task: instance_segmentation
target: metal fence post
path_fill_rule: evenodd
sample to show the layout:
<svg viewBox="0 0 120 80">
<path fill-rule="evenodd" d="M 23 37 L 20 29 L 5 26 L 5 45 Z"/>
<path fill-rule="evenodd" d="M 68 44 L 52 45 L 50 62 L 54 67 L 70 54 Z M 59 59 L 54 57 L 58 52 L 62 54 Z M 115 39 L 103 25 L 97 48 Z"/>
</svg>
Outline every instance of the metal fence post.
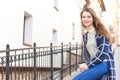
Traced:
<svg viewBox="0 0 120 80">
<path fill-rule="evenodd" d="M 84 60 L 83 58 L 84 54 L 83 56 L 84 51 L 84 47 L 82 42 L 81 49 L 81 61 L 79 62 L 83 62 Z"/>
<path fill-rule="evenodd" d="M 51 63 L 51 80 L 53 80 L 53 52 L 52 47 L 53 49 L 52 43 L 50 43 L 50 49 L 51 55 L 50 53 L 51 59 L 50 57 L 51 61 L 50 59 Z"/>
<path fill-rule="evenodd" d="M 64 60 L 63 55 L 63 43 L 61 43 L 61 80 L 63 80 L 63 58 Z"/>
<path fill-rule="evenodd" d="M 36 43 L 34 43 L 34 80 L 36 80 L 36 70 L 37 72 L 36 67 Z"/>
<path fill-rule="evenodd" d="M 10 68 L 9 65 L 9 61 L 10 49 L 9 45 L 7 43 L 6 48 L 6 80 L 10 80 L 9 79 Z"/>
<path fill-rule="evenodd" d="M 77 66 L 78 62 L 77 64 L 77 59 L 78 53 L 77 55 L 78 47 L 78 43 L 76 41 L 76 72 L 77 70 Z"/>
<path fill-rule="evenodd" d="M 71 76 L 71 43 L 69 43 L 69 73 Z"/>
</svg>

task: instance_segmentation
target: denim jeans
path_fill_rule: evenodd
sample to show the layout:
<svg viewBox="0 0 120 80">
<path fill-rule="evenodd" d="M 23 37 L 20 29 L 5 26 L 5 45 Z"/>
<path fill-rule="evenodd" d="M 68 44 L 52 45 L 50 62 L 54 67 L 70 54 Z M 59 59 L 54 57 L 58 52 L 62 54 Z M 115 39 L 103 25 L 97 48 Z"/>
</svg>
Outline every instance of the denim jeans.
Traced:
<svg viewBox="0 0 120 80">
<path fill-rule="evenodd" d="M 88 69 L 80 73 L 76 76 L 72 79 L 74 80 L 97 80 L 98 79 L 108 72 L 108 63 L 107 62 L 103 62 L 94 67 Z"/>
</svg>

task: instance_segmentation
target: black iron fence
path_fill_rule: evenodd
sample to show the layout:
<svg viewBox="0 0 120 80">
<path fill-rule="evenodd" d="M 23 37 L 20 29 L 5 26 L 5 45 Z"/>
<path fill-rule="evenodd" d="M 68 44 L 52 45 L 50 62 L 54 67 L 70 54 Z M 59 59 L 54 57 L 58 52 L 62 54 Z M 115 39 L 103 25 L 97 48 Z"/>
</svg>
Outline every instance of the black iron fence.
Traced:
<svg viewBox="0 0 120 80">
<path fill-rule="evenodd" d="M 10 49 L 10 46 L 8 45 L 6 45 L 6 50 L 1 50 L 0 53 L 0 80 L 63 80 L 66 75 L 71 75 L 72 72 L 78 69 L 78 64 L 81 60 L 81 58 L 82 46 L 79 44 L 78 43 L 74 44 L 69 43 L 68 45 L 63 45 L 63 43 L 62 42 L 60 46 L 52 46 L 52 42 L 49 47 L 38 47 L 37 48 L 36 43 L 34 43 L 33 47 L 29 48 L 15 49 Z"/>
</svg>

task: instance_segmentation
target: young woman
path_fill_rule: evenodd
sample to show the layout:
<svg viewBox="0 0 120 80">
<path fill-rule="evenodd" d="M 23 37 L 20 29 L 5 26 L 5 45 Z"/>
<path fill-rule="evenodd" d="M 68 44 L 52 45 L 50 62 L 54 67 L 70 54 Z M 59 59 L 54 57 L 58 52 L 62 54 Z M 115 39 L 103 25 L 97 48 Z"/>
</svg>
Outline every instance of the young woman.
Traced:
<svg viewBox="0 0 120 80">
<path fill-rule="evenodd" d="M 83 35 L 84 47 L 84 57 L 85 63 L 80 66 L 81 71 L 83 71 L 78 74 L 78 75 L 73 78 L 73 80 L 116 80 L 115 70 L 114 61 L 113 55 L 111 47 L 112 42 L 110 34 L 107 30 L 103 24 L 96 15 L 96 14 L 94 10 L 90 8 L 85 8 L 81 13 L 81 21 L 83 28 L 87 30 L 87 32 Z"/>
</svg>

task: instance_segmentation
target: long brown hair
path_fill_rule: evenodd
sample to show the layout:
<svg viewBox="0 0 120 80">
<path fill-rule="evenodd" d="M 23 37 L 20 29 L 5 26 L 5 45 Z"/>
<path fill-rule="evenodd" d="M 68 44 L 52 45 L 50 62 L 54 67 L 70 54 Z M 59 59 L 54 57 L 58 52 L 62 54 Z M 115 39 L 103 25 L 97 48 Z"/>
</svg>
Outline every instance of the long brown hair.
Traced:
<svg viewBox="0 0 120 80">
<path fill-rule="evenodd" d="M 84 11 L 86 11 L 90 13 L 92 15 L 93 19 L 93 26 L 95 27 L 96 33 L 96 34 L 100 35 L 104 35 L 106 39 L 108 39 L 111 45 L 112 43 L 112 39 L 110 34 L 107 29 L 106 29 L 104 25 L 97 16 L 95 12 L 92 8 L 84 8 L 81 13 L 80 16 L 82 19 L 82 15 Z M 81 20 L 81 22 L 84 29 L 85 27 L 82 22 Z"/>
</svg>

